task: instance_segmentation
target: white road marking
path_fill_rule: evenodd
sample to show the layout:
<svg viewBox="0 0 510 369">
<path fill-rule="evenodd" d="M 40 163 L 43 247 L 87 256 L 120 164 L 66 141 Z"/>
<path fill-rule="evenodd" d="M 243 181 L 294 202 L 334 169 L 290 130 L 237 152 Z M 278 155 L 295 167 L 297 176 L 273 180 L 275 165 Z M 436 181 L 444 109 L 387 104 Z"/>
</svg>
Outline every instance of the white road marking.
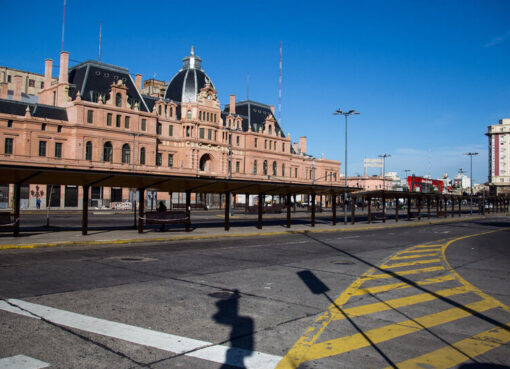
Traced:
<svg viewBox="0 0 510 369">
<path fill-rule="evenodd" d="M 38 319 L 42 318 L 55 324 L 77 329 L 88 332 L 123 340 L 129 342 L 201 359 L 243 368 L 252 369 L 274 368 L 281 359 L 279 356 L 238 348 L 214 344 L 209 342 L 189 338 L 106 320 L 66 311 L 42 305 L 35 304 L 16 299 L 8 299 L 7 302 L 0 300 L 0 309 L 14 313 Z M 13 307 L 10 303 L 19 307 Z"/>
<path fill-rule="evenodd" d="M 50 364 L 44 362 L 24 355 L 17 355 L 10 357 L 0 359 L 0 369 L 39 369 L 46 368 L 50 366 Z"/>
</svg>

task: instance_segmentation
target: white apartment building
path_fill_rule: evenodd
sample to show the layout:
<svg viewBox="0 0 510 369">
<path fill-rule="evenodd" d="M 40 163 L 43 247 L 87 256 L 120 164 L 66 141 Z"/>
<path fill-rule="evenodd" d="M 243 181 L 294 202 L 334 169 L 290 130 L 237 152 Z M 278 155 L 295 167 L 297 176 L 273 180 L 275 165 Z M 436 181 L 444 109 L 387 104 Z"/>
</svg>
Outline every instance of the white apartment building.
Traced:
<svg viewBox="0 0 510 369">
<path fill-rule="evenodd" d="M 489 139 L 489 185 L 494 194 L 510 192 L 510 162 L 509 158 L 510 148 L 510 119 L 501 119 L 498 124 L 488 126 L 488 131 L 486 134 Z"/>
</svg>

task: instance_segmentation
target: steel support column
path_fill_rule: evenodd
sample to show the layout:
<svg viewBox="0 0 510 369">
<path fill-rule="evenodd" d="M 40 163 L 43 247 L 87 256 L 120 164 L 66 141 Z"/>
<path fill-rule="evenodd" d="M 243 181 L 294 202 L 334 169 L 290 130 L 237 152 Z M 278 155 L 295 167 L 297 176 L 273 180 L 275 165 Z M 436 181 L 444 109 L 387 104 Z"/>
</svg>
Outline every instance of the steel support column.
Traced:
<svg viewBox="0 0 510 369">
<path fill-rule="evenodd" d="M 371 216 L 372 218 L 371 209 L 372 211 L 371 202 L 372 198 L 370 197 L 368 197 L 368 211 L 367 220 L 369 225 L 371 222 Z"/>
<path fill-rule="evenodd" d="M 82 235 L 87 235 L 88 231 L 88 218 L 89 196 L 89 186 L 84 184 L 83 188 L 82 209 Z M 136 192 L 135 191 L 134 196 L 136 196 Z M 135 216 L 136 218 L 136 214 L 135 212 Z"/>
<path fill-rule="evenodd" d="M 383 195 L 382 199 L 382 203 L 383 217 L 383 223 L 387 222 L 386 221 L 386 199 Z"/>
<path fill-rule="evenodd" d="M 315 212 L 316 208 L 315 204 L 316 196 L 317 195 L 313 194 L 311 196 L 311 206 L 312 204 L 311 211 L 311 226 L 314 227 L 315 227 Z"/>
<path fill-rule="evenodd" d="M 427 216 L 428 220 L 430 220 L 431 214 L 431 197 L 427 197 Z"/>
<path fill-rule="evenodd" d="M 15 183 L 14 186 L 14 217 L 13 236 L 15 237 L 19 237 L 20 229 L 20 200 L 21 190 L 20 192 L 21 184 L 19 183 Z"/>
<path fill-rule="evenodd" d="M 399 199 L 398 197 L 394 200 L 396 200 L 395 211 L 395 221 L 398 222 L 399 220 Z"/>
<path fill-rule="evenodd" d="M 258 229 L 262 229 L 263 223 L 262 225 L 263 202 L 263 197 L 264 197 L 262 193 L 259 193 L 258 196 L 258 220 L 257 227 Z"/>
<path fill-rule="evenodd" d="M 225 208 L 224 227 L 225 231 L 229 231 L 230 227 L 230 207 L 231 197 L 231 193 L 227 191 L 225 194 L 226 203 L 225 204 Z"/>
<path fill-rule="evenodd" d="M 287 202 L 286 206 L 287 210 L 286 223 L 286 227 L 289 228 L 291 227 L 291 195 L 289 194 L 287 194 L 286 201 Z"/>
<path fill-rule="evenodd" d="M 186 206 L 185 213 L 186 211 L 186 216 L 188 219 L 187 223 L 186 221 L 185 230 L 186 232 L 190 232 L 191 230 L 191 191 L 187 190 L 189 191 L 186 191 L 186 196 L 185 203 L 186 201 L 185 208 Z M 227 209 L 228 211 L 228 206 Z"/>
<path fill-rule="evenodd" d="M 138 221 L 138 233 L 143 233 L 144 225 L 144 215 L 145 199 L 144 192 L 145 194 L 145 190 L 144 188 L 140 188 L 138 189 L 139 199 L 139 203 L 138 208 L 139 212 Z"/>
<path fill-rule="evenodd" d="M 351 199 L 351 224 L 355 224 L 355 215 L 356 201 L 356 197 L 352 196 Z"/>
<path fill-rule="evenodd" d="M 421 209 L 422 203 L 422 199 L 421 197 L 416 200 L 417 202 L 417 219 L 420 220 L 421 220 Z"/>
<path fill-rule="evenodd" d="M 336 206 L 336 201 L 337 197 L 336 195 L 332 195 L 332 225 L 336 225 L 337 221 Z"/>
<path fill-rule="evenodd" d="M 410 221 L 411 217 L 411 198 L 409 197 L 407 197 L 407 220 Z"/>
</svg>

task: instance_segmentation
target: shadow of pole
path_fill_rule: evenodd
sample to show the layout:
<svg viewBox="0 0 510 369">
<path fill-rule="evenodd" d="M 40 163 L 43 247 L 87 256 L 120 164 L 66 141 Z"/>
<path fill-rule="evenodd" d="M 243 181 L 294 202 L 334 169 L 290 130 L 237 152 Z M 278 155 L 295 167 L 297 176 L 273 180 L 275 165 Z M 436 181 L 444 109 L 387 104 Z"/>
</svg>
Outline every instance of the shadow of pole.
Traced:
<svg viewBox="0 0 510 369">
<path fill-rule="evenodd" d="M 376 345 L 356 323 L 344 312 L 342 308 L 335 303 L 329 296 L 327 292 L 331 290 L 312 272 L 308 270 L 297 272 L 297 274 L 299 277 L 311 291 L 314 294 L 321 294 L 325 296 L 329 302 L 335 306 L 335 307 L 345 318 L 365 339 L 393 369 L 398 369 L 395 363 Z"/>
<path fill-rule="evenodd" d="M 217 323 L 232 327 L 229 337 L 229 340 L 232 346 L 227 350 L 225 362 L 219 369 L 246 368 L 244 361 L 246 357 L 251 356 L 254 350 L 254 341 L 253 337 L 254 331 L 254 323 L 253 319 L 247 316 L 239 316 L 239 303 L 240 295 L 238 290 L 234 290 L 232 295 L 216 302 L 217 311 L 212 317 Z"/>
<path fill-rule="evenodd" d="M 440 300 L 466 312 L 478 318 L 502 329 L 510 332 L 510 328 L 507 325 L 496 320 L 477 311 L 463 305 L 449 298 L 440 295 L 419 285 L 415 282 L 390 270 L 381 268 L 357 256 L 338 248 L 307 233 L 303 235 L 309 238 L 320 244 L 335 250 L 360 262 L 384 274 L 386 274 L 407 284 L 419 290 L 429 294 Z"/>
</svg>

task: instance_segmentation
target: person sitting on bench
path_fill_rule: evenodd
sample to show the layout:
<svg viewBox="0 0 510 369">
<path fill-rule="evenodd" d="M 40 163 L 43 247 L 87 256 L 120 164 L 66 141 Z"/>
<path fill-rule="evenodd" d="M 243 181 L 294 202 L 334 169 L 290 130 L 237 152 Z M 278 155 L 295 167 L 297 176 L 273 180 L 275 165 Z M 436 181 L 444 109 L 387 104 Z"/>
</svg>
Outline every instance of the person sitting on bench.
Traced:
<svg viewBox="0 0 510 369">
<path fill-rule="evenodd" d="M 160 212 L 165 213 L 167 210 L 167 208 L 163 201 L 161 201 L 160 200 L 159 205 L 157 209 L 157 212 Z M 165 224 L 161 224 L 160 231 L 162 232 L 166 230 L 166 226 Z"/>
</svg>

